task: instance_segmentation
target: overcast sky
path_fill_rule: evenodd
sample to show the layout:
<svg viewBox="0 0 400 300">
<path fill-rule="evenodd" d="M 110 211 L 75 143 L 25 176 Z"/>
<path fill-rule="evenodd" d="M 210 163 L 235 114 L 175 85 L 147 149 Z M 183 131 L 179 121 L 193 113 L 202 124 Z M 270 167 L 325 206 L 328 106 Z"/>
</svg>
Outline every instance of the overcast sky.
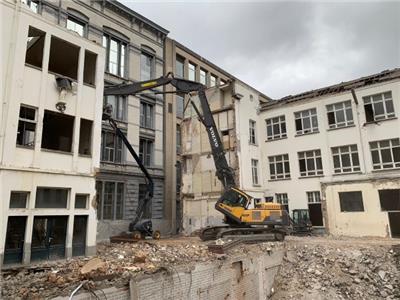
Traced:
<svg viewBox="0 0 400 300">
<path fill-rule="evenodd" d="M 289 95 L 360 77 L 400 66 L 400 2 L 337 2 L 333 3 L 321 2 L 278 2 L 258 1 L 254 2 L 238 1 L 231 2 L 223 1 L 143 1 L 124 0 L 124 4 L 170 31 L 169 36 L 173 38 L 258 90 L 275 99 Z"/>
</svg>

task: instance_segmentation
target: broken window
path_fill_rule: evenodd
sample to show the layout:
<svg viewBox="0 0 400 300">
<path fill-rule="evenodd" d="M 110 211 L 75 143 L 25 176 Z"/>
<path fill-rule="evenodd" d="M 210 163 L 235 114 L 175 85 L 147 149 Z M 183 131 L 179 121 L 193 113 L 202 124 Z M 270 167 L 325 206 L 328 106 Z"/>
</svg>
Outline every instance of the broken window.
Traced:
<svg viewBox="0 0 400 300">
<path fill-rule="evenodd" d="M 33 148 L 35 140 L 36 122 L 37 124 L 36 115 L 36 109 L 21 105 L 19 114 L 19 118 L 16 144 L 22 146 Z"/>
<path fill-rule="evenodd" d="M 350 101 L 346 101 L 333 104 L 329 105 L 326 106 L 327 110 L 328 122 L 329 128 L 337 128 L 342 127 L 349 126 L 354 124 L 353 117 L 352 109 L 351 105 L 351 101 L 349 100 Z"/>
<path fill-rule="evenodd" d="M 27 199 L 28 201 L 29 192 L 17 191 L 11 191 L 10 199 L 9 208 L 26 208 L 27 206 Z"/>
<path fill-rule="evenodd" d="M 23 252 L 25 236 L 26 223 L 27 217 L 25 216 L 12 216 L 8 217 L 6 238 L 4 250 L 4 264 L 21 263 L 23 258 Z"/>
<path fill-rule="evenodd" d="M 25 63 L 42 69 L 44 43 L 45 41 L 45 34 L 44 32 L 33 27 L 29 26 L 27 44 L 27 48 L 26 52 Z"/>
<path fill-rule="evenodd" d="M 97 54 L 93 53 L 89 51 L 85 50 L 84 72 L 84 77 L 83 79 L 85 84 L 95 85 L 95 81 L 96 67 Z"/>
<path fill-rule="evenodd" d="M 70 16 L 68 16 L 66 26 L 66 28 L 73 31 L 77 33 L 82 37 L 86 35 L 86 23 L 74 17 Z"/>
<path fill-rule="evenodd" d="M 35 208 L 67 208 L 69 190 L 64 188 L 56 188 L 38 187 L 36 193 L 36 197 Z"/>
<path fill-rule="evenodd" d="M 372 122 L 386 119 L 395 117 L 393 102 L 392 93 L 391 91 L 382 93 L 363 97 L 365 113 L 366 117 L 366 122 Z"/>
<path fill-rule="evenodd" d="M 74 117 L 63 114 L 45 110 L 44 114 L 43 123 L 42 142 L 41 147 L 45 149 L 56 150 L 68 152 L 71 152 L 73 133 L 74 121 Z"/>
<path fill-rule="evenodd" d="M 89 194 L 76 194 L 75 197 L 75 208 L 82 209 L 87 209 L 87 205 L 89 196 Z"/>
<path fill-rule="evenodd" d="M 295 119 L 296 134 L 299 135 L 315 132 L 318 132 L 318 125 L 317 112 L 315 108 L 311 109 L 310 109 L 294 113 Z"/>
<path fill-rule="evenodd" d="M 124 190 L 125 188 L 124 183 L 120 182 L 102 181 L 97 181 L 96 186 L 97 192 L 99 196 L 98 219 L 103 220 L 115 220 L 123 218 L 123 208 Z"/>
<path fill-rule="evenodd" d="M 140 138 L 139 153 L 139 157 L 142 162 L 145 166 L 149 166 L 152 164 L 153 160 L 152 156 L 153 156 L 154 141 L 148 139 Z"/>
<path fill-rule="evenodd" d="M 382 211 L 400 211 L 400 189 L 386 189 L 384 190 L 379 190 L 379 195 L 381 207 Z"/>
<path fill-rule="evenodd" d="M 122 163 L 123 159 L 123 151 L 122 140 L 118 136 L 111 132 L 107 131 L 102 131 L 102 135 L 101 148 L 102 149 L 101 156 L 101 161 L 105 162 Z"/>
<path fill-rule="evenodd" d="M 148 103 L 143 101 L 141 101 L 140 104 L 140 126 L 145 128 L 154 129 L 154 105 Z"/>
<path fill-rule="evenodd" d="M 152 202 L 151 200 L 147 202 L 144 207 L 143 216 L 144 219 L 151 219 L 152 217 Z M 147 185 L 145 184 L 139 184 L 139 188 L 138 203 L 145 198 L 147 191 Z"/>
<path fill-rule="evenodd" d="M 78 67 L 79 61 L 79 47 L 72 44 L 59 38 L 52 36 L 51 39 L 50 49 L 49 66 L 49 72 L 51 72 L 68 77 L 72 79 L 77 80 Z"/>
<path fill-rule="evenodd" d="M 91 155 L 91 151 L 92 133 L 92 126 L 93 122 L 89 120 L 84 119 L 80 119 L 80 126 L 79 147 L 79 154 L 87 155 Z"/>
<path fill-rule="evenodd" d="M 364 211 L 362 193 L 361 191 L 354 191 L 350 192 L 339 192 L 340 206 L 341 212 L 360 212 Z"/>
<path fill-rule="evenodd" d="M 289 212 L 288 196 L 287 193 L 277 193 L 276 196 L 277 203 L 281 204 L 286 211 Z"/>
</svg>

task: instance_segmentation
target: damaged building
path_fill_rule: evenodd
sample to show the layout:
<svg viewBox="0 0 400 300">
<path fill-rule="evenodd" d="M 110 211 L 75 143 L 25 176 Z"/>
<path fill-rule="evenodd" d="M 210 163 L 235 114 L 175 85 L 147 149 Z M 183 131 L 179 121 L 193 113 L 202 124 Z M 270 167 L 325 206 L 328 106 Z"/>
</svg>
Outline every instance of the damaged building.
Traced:
<svg viewBox="0 0 400 300">
<path fill-rule="evenodd" d="M 167 38 L 166 45 L 166 72 L 174 72 L 175 76 L 199 82 L 209 87 L 206 92 L 210 107 L 225 149 L 228 163 L 234 169 L 238 186 L 259 201 L 264 197 L 262 183 L 263 177 L 260 165 L 261 157 L 259 146 L 261 128 L 258 120 L 259 102 L 267 102 L 269 98 L 236 78 L 212 63 L 176 41 Z M 204 226 L 222 223 L 222 215 L 214 209 L 215 202 L 221 194 L 223 188 L 215 173 L 215 167 L 208 136 L 204 127 L 200 122 L 195 111 L 188 101 L 192 100 L 200 108 L 196 94 L 191 97 L 183 95 L 167 94 L 166 99 L 167 110 L 166 119 L 166 134 L 171 137 L 166 148 L 166 159 L 170 162 L 166 167 L 166 180 L 167 184 L 166 196 L 177 201 L 166 201 L 176 206 L 171 208 L 171 212 L 176 220 L 176 229 L 189 233 Z"/>
<path fill-rule="evenodd" d="M 161 76 L 163 72 L 164 39 L 168 31 L 116 1 L 107 0 L 103 1 L 59 1 L 56 6 L 53 1 L 29 1 L 23 0 L 38 16 L 65 28 L 75 35 L 97 43 L 105 48 L 104 86 L 149 79 Z M 101 143 L 95 146 L 100 149 L 100 168 L 96 175 L 96 188 L 98 195 L 98 203 L 97 216 L 98 220 L 97 233 L 98 241 L 106 240 L 111 236 L 127 230 L 130 222 L 134 218 L 139 197 L 144 197 L 146 188 L 144 176 L 122 142 L 107 122 L 103 121 L 101 133 Z M 103 105 L 111 105 L 113 117 L 154 178 L 155 192 L 152 202 L 147 205 L 144 217 L 153 219 L 154 226 L 164 233 L 170 230 L 165 214 L 164 189 L 164 145 L 163 141 L 164 113 L 164 96 L 147 93 L 136 96 L 105 96 Z M 87 84 L 91 85 L 94 79 L 88 74 L 84 73 L 87 78 Z M 68 64 L 75 57 L 65 57 L 65 63 Z"/>
<path fill-rule="evenodd" d="M 2 26 L 2 40 L 1 67 L 2 73 L 0 141 L 0 193 L 3 200 L 1 204 L 0 233 L 0 263 L 5 264 L 23 263 L 82 255 L 93 255 L 96 251 L 96 204 L 95 175 L 99 167 L 100 149 L 94 146 L 100 144 L 103 83 L 103 72 L 105 53 L 103 47 L 50 22 L 38 17 L 31 7 L 21 1 L 1 1 L 2 23 L 10 26 Z"/>
<path fill-rule="evenodd" d="M 261 106 L 260 120 L 263 124 L 262 165 L 266 169 L 264 183 L 266 195 L 283 204 L 290 212 L 296 209 L 308 209 L 313 226 L 335 235 L 400 237 L 400 69 L 393 69 L 354 80 L 265 103 Z"/>
</svg>

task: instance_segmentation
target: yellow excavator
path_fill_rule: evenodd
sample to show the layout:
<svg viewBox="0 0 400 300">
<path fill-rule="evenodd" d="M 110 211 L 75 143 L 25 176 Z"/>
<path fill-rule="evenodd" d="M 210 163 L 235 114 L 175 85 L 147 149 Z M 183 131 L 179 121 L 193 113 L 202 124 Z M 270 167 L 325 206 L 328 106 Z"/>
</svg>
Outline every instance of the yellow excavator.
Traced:
<svg viewBox="0 0 400 300">
<path fill-rule="evenodd" d="M 235 175 L 233 169 L 228 165 L 220 136 L 213 117 L 210 108 L 206 95 L 206 86 L 200 83 L 179 78 L 175 78 L 171 72 L 166 75 L 156 79 L 133 83 L 109 86 L 105 87 L 104 95 L 134 95 L 140 92 L 169 84 L 175 87 L 175 93 L 186 94 L 197 93 L 200 101 L 202 113 L 192 100 L 191 103 L 201 122 L 205 127 L 210 141 L 212 154 L 216 169 L 216 175 L 221 182 L 224 188 L 224 192 L 216 203 L 215 208 L 224 215 L 224 220 L 225 226 L 217 226 L 207 227 L 200 230 L 200 238 L 203 240 L 208 240 L 220 238 L 226 235 L 248 235 L 273 234 L 276 240 L 283 240 L 287 232 L 286 228 L 289 224 L 289 217 L 287 213 L 279 203 L 262 203 L 254 204 L 254 208 L 248 208 L 253 201 L 252 197 L 247 194 L 238 188 L 235 182 Z M 135 221 L 131 224 L 130 229 L 139 229 L 141 211 L 138 211 Z M 149 193 L 150 197 L 146 197 L 145 201 L 149 201 L 153 195 L 152 184 L 149 187 Z M 152 225 L 147 222 L 150 229 Z M 144 207 L 144 203 L 138 207 Z M 143 173 L 147 174 L 146 169 Z"/>
</svg>

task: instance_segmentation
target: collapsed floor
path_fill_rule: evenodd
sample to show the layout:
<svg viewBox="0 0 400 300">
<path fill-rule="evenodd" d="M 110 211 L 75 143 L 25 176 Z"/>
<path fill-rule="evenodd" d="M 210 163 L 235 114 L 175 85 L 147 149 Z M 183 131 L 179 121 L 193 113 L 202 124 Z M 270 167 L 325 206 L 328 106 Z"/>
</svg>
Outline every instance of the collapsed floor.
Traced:
<svg viewBox="0 0 400 300">
<path fill-rule="evenodd" d="M 304 237 L 289 237 L 286 242 L 287 251 L 279 272 L 275 279 L 274 286 L 275 293 L 272 298 L 273 300 L 298 299 L 375 299 L 400 299 L 400 241 L 392 240 L 368 238 L 356 238 Z"/>
</svg>

